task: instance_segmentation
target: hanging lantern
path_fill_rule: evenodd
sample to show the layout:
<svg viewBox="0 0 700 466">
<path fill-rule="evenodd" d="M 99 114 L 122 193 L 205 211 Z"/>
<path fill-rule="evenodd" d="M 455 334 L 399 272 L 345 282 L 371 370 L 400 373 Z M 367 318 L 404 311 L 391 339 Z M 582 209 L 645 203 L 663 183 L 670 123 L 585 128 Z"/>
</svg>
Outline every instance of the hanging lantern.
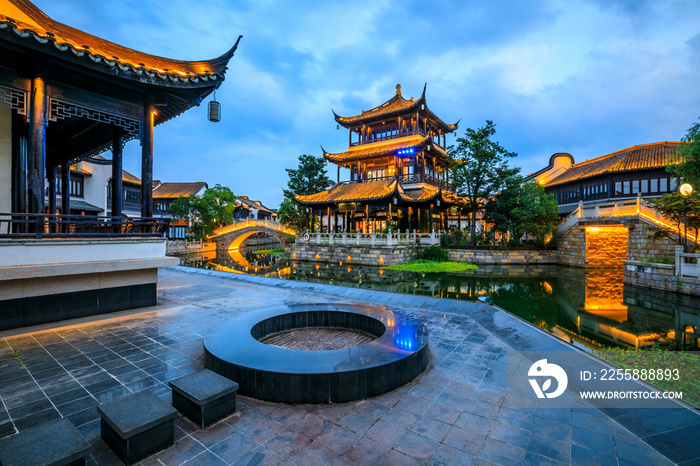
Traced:
<svg viewBox="0 0 700 466">
<path fill-rule="evenodd" d="M 208 113 L 208 117 L 209 121 L 214 122 L 219 122 L 221 119 L 221 105 L 216 99 L 215 92 L 214 94 L 214 99 L 209 102 Z"/>
</svg>

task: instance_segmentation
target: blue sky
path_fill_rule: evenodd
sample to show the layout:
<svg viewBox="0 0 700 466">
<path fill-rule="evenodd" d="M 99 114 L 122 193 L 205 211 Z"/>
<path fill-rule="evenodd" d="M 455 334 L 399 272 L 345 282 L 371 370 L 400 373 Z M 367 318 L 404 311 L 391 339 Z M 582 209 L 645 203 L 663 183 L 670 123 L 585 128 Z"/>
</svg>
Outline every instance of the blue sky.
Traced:
<svg viewBox="0 0 700 466">
<path fill-rule="evenodd" d="M 637 144 L 680 139 L 700 115 L 700 1 L 589 0 L 471 1 L 360 1 L 98 0 L 35 0 L 35 4 L 52 18 L 101 37 L 138 50 L 175 59 L 194 60 L 213 58 L 228 50 L 240 33 L 244 36 L 217 96 L 224 110 L 221 123 L 208 123 L 205 104 L 155 128 L 155 177 L 164 181 L 206 181 L 211 187 L 218 182 L 276 209 L 287 181 L 285 168 L 294 168 L 301 153 L 321 155 L 320 145 L 333 153 L 347 149 L 347 130 L 338 131 L 330 109 L 341 115 L 354 115 L 389 100 L 400 82 L 404 97 L 418 97 L 427 81 L 427 103 L 433 111 L 450 124 L 461 119 L 459 135 L 467 128 L 481 127 L 488 118 L 497 124 L 496 140 L 519 155 L 512 163 L 528 174 L 544 166 L 554 152 L 570 152 L 578 162 Z M 140 146 L 134 141 L 126 145 L 125 169 L 140 176 Z M 328 166 L 329 175 L 335 178 L 335 166 Z"/>
</svg>

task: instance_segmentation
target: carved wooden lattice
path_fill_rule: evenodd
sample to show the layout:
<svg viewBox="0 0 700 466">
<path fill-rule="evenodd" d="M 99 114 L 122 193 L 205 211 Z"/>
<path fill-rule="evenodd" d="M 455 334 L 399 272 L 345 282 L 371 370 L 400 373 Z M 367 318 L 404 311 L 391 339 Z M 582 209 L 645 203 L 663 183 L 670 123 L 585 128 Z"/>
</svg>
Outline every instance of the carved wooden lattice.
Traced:
<svg viewBox="0 0 700 466">
<path fill-rule="evenodd" d="M 123 129 L 127 135 L 132 136 L 128 139 L 139 137 L 140 126 L 140 122 L 136 120 L 98 110 L 51 98 L 50 103 L 49 121 L 56 121 L 67 118 L 74 117 L 80 117 L 107 124 L 113 124 Z"/>
<path fill-rule="evenodd" d="M 2 101 L 6 104 L 10 105 L 11 108 L 17 110 L 18 114 L 23 115 L 27 115 L 27 104 L 26 91 L 11 88 L 3 86 L 0 86 Z"/>
</svg>

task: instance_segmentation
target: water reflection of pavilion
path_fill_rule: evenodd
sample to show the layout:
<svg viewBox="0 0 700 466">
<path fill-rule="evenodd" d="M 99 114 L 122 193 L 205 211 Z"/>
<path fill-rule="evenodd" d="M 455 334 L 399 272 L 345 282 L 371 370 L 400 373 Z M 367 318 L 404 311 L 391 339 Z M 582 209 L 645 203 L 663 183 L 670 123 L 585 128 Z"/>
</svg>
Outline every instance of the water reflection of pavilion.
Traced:
<svg viewBox="0 0 700 466">
<path fill-rule="evenodd" d="M 670 342 L 677 341 L 686 349 L 697 348 L 697 329 L 700 324 L 700 306 L 691 297 L 630 286 L 623 286 L 621 270 L 587 270 L 558 266 L 488 267 L 482 266 L 478 270 L 459 274 L 427 274 L 393 271 L 341 262 L 335 264 L 281 260 L 264 268 L 259 263 L 257 272 L 245 258 L 236 265 L 231 265 L 232 256 L 228 263 L 220 258 L 213 261 L 219 263 L 218 269 L 288 279 L 409 294 L 492 303 L 572 343 L 594 348 L 612 346 L 641 348 L 663 341 Z"/>
</svg>

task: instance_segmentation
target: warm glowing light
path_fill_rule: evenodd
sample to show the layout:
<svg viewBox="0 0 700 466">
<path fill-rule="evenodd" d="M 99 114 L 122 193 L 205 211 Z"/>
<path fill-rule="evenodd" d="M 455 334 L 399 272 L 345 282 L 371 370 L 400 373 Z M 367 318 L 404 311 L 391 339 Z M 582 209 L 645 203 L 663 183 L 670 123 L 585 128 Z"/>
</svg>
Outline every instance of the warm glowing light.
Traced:
<svg viewBox="0 0 700 466">
<path fill-rule="evenodd" d="M 384 270 L 382 268 L 379 272 L 380 275 L 383 275 L 384 274 Z"/>
<path fill-rule="evenodd" d="M 600 230 L 600 228 L 598 227 L 588 227 L 586 230 L 590 232 L 599 232 Z"/>
<path fill-rule="evenodd" d="M 543 287 L 548 294 L 552 294 L 553 293 L 553 289 L 551 285 L 546 281 L 543 282 Z"/>
<path fill-rule="evenodd" d="M 347 259 L 348 262 L 352 261 L 351 260 L 351 256 L 348 256 Z"/>
<path fill-rule="evenodd" d="M 693 192 L 693 186 L 688 183 L 682 183 L 679 188 L 679 192 L 682 196 L 686 197 L 691 195 Z"/>
</svg>

